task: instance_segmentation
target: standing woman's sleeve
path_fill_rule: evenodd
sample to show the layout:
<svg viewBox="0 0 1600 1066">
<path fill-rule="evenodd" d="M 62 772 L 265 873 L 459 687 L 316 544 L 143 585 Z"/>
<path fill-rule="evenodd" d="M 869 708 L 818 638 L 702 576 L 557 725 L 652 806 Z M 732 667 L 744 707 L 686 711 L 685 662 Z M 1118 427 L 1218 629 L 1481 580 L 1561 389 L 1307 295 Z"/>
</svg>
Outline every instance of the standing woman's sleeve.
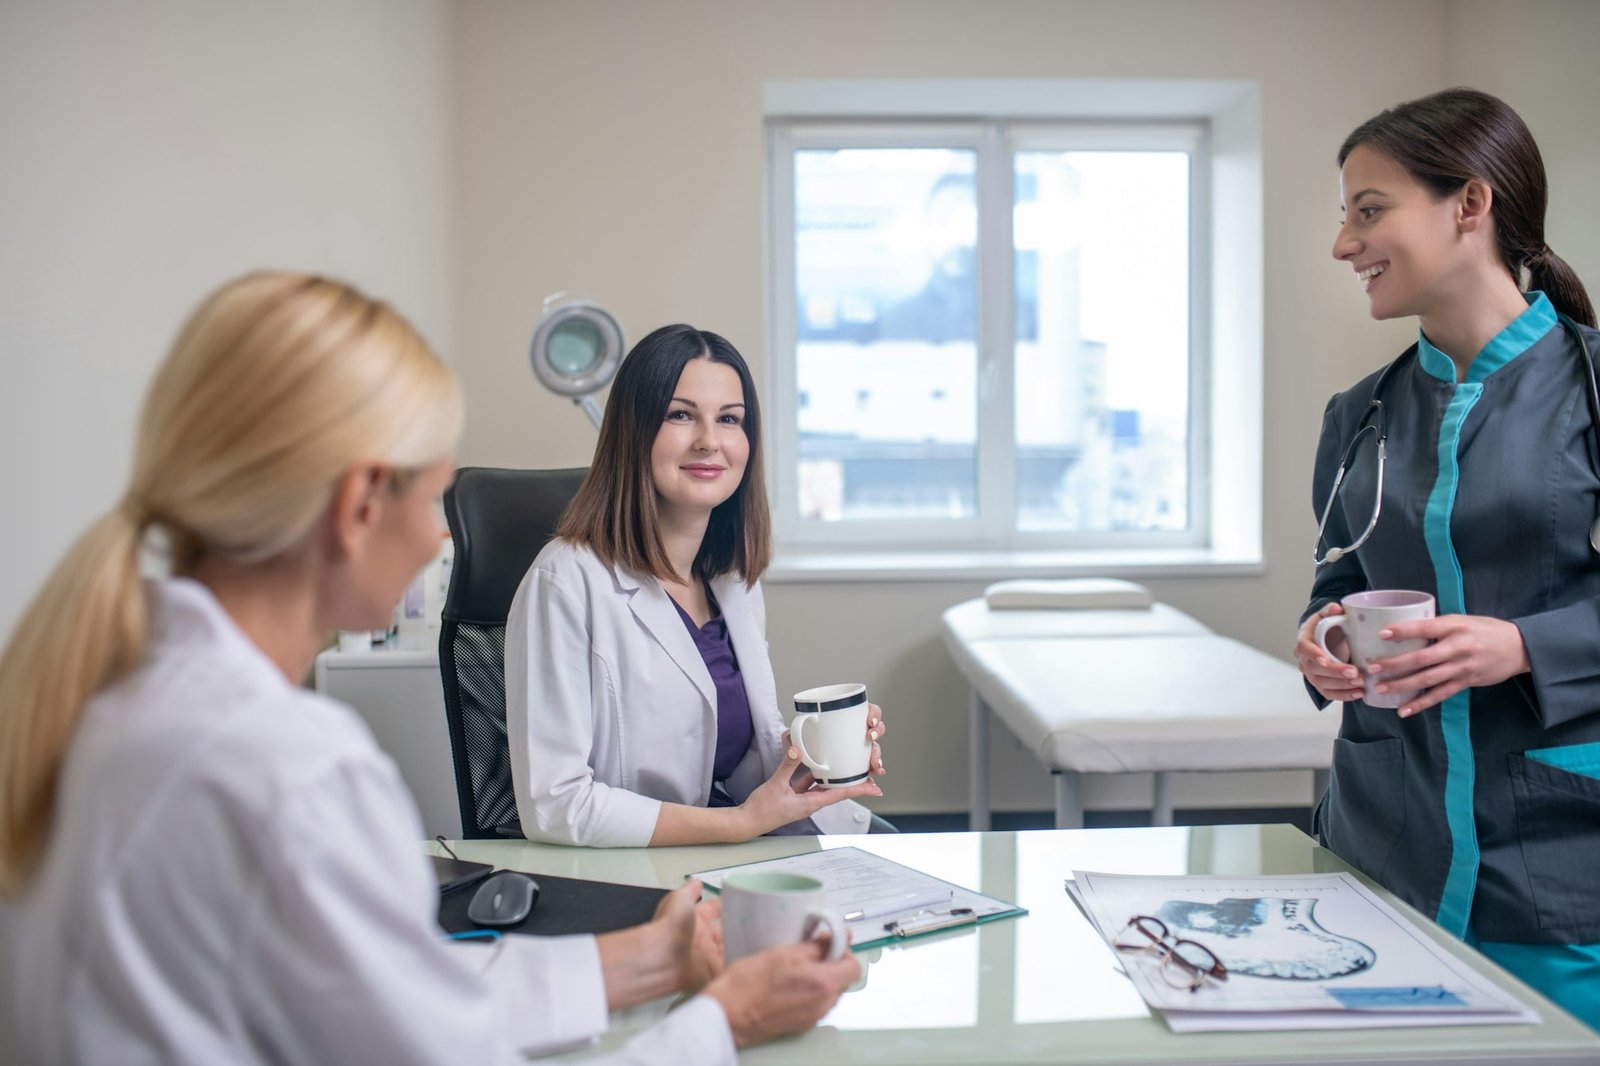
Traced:
<svg viewBox="0 0 1600 1066">
<path fill-rule="evenodd" d="M 1518 686 L 1529 698 L 1531 709 L 1542 725 L 1548 729 L 1600 711 L 1600 598 L 1589 598 L 1549 611 L 1511 619 L 1521 633 L 1530 665 L 1530 675 L 1518 679 Z M 1591 428 L 1585 431 L 1585 441 L 1600 429 Z M 1580 400 L 1579 409 L 1586 409 L 1586 404 Z M 1591 345 L 1596 334 L 1590 329 Z"/>
<path fill-rule="evenodd" d="M 1320 521 L 1322 510 L 1327 504 L 1348 441 L 1338 417 L 1337 407 L 1342 394 L 1337 394 L 1328 401 L 1325 409 L 1312 480 L 1312 522 Z M 1310 599 L 1299 619 L 1300 623 L 1327 604 L 1367 587 L 1365 574 L 1358 557 L 1353 554 L 1315 569 Z M 1354 539 L 1342 509 L 1336 504 L 1330 512 L 1322 541 L 1315 546 L 1319 556 L 1326 546 L 1346 546 Z M 1330 702 L 1307 681 L 1306 687 L 1317 707 L 1326 707 Z"/>
</svg>

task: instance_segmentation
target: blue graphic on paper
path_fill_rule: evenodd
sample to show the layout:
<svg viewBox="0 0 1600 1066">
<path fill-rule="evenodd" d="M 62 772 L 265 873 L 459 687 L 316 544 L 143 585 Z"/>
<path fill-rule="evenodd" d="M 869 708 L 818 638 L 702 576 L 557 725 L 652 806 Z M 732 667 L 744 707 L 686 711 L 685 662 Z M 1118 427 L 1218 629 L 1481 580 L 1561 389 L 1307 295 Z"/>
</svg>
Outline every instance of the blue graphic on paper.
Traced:
<svg viewBox="0 0 1600 1066">
<path fill-rule="evenodd" d="M 1213 904 L 1169 899 L 1155 912 L 1177 938 L 1195 940 L 1213 951 L 1230 973 L 1291 980 L 1325 980 L 1369 971 L 1377 961 L 1376 951 L 1362 941 L 1328 932 L 1313 917 L 1316 899 L 1253 898 L 1224 898 Z"/>
<path fill-rule="evenodd" d="M 1399 1009 L 1412 1009 L 1436 1007 L 1456 1008 L 1465 1006 L 1465 1001 L 1456 993 L 1441 986 L 1425 987 L 1397 987 L 1331 988 L 1324 990 L 1347 1008 L 1365 1010 L 1392 1008 Z"/>
</svg>

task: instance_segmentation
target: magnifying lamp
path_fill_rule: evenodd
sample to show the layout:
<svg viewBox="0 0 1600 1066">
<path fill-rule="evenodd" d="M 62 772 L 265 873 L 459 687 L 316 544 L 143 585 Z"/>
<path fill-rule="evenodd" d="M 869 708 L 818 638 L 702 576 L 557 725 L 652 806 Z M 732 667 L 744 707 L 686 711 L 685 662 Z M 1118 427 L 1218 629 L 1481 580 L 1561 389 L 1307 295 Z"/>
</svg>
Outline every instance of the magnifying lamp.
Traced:
<svg viewBox="0 0 1600 1066">
<path fill-rule="evenodd" d="M 598 305 L 580 297 L 559 293 L 545 299 L 542 318 L 534 331 L 530 347 L 530 361 L 535 376 L 543 386 L 558 395 L 569 397 L 588 415 L 597 429 L 601 425 L 602 411 L 592 394 L 606 386 L 615 374 L 623 354 L 624 335 L 615 317 Z"/>
</svg>

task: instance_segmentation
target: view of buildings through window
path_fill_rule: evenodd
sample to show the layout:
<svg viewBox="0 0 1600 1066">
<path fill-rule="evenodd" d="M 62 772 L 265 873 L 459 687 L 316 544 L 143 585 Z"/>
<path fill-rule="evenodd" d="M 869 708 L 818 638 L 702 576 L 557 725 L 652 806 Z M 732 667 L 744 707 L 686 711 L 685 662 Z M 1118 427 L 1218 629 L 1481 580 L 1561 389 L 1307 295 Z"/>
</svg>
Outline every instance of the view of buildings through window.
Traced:
<svg viewBox="0 0 1600 1066">
<path fill-rule="evenodd" d="M 1190 524 L 1190 154 L 1184 151 L 1011 149 L 1011 291 L 986 294 L 979 252 L 976 148 L 796 148 L 793 152 L 795 347 L 798 512 L 801 521 L 974 518 L 984 506 L 978 454 L 980 405 L 986 401 L 980 386 L 980 308 L 1009 306 L 1013 329 L 1013 530 L 1079 532 L 1186 530 Z"/>
</svg>

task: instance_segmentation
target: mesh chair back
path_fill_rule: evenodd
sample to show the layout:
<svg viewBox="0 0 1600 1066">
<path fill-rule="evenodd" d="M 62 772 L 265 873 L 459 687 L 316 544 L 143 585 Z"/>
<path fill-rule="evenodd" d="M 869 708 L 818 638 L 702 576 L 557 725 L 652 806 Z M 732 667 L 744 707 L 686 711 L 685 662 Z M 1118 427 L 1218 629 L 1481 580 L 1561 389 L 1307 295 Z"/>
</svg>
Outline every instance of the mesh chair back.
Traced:
<svg viewBox="0 0 1600 1066">
<path fill-rule="evenodd" d="M 505 626 L 511 602 L 530 564 L 554 533 L 557 522 L 587 473 L 585 469 L 525 470 L 464 467 L 444 495 L 444 507 L 456 554 L 442 615 L 439 657 L 463 834 L 465 839 L 522 836 L 512 782 L 507 738 L 504 668 Z"/>
</svg>

